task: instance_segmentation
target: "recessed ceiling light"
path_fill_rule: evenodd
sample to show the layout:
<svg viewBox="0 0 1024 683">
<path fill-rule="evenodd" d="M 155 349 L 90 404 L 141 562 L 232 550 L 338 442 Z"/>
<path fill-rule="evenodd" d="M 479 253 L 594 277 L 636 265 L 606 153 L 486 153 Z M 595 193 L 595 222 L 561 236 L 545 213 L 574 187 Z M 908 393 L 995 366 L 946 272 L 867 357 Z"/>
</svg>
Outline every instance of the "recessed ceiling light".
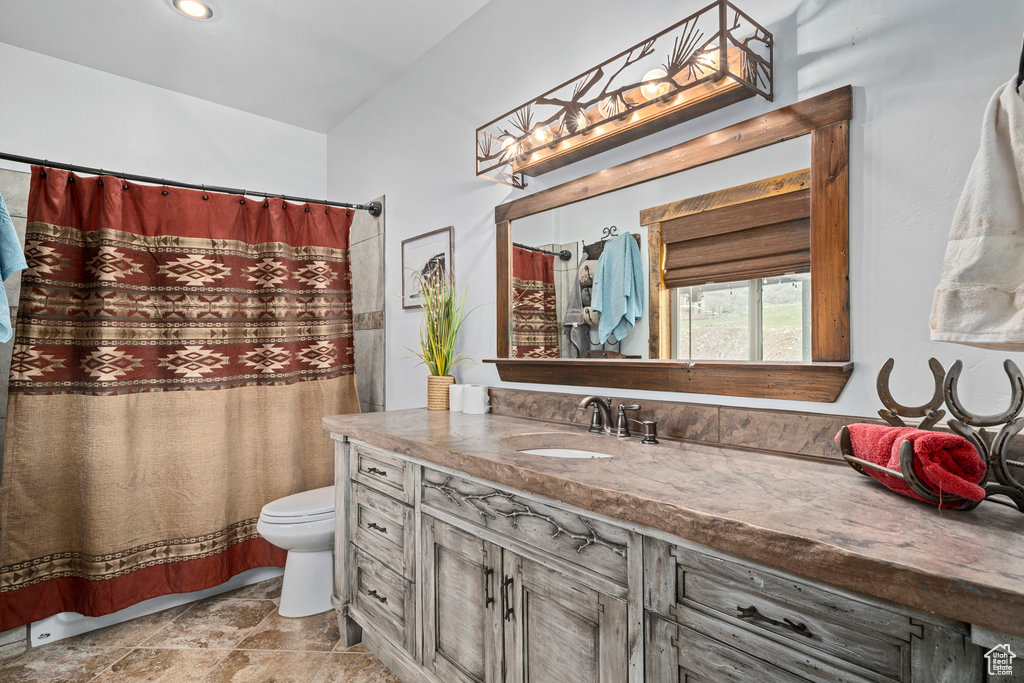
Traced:
<svg viewBox="0 0 1024 683">
<path fill-rule="evenodd" d="M 213 11 L 210 6 L 198 0 L 172 0 L 172 5 L 181 13 L 191 18 L 198 19 L 210 19 L 213 15 Z"/>
</svg>

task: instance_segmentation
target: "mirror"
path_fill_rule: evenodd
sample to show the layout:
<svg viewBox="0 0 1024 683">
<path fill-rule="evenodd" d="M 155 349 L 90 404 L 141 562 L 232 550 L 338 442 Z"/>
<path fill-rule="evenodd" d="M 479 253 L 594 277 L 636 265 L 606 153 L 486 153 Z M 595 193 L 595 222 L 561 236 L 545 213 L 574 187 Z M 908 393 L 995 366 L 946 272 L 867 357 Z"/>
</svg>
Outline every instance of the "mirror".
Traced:
<svg viewBox="0 0 1024 683">
<path fill-rule="evenodd" d="M 808 218 L 784 228 L 780 219 L 766 236 L 755 225 L 736 231 L 731 224 L 687 242 L 684 249 L 667 245 L 664 263 L 656 240 L 653 263 L 650 227 L 641 214 L 662 216 L 690 197 L 696 208 L 685 219 L 705 231 L 701 206 L 719 210 L 726 200 L 717 198 L 717 192 L 810 166 L 810 136 L 806 136 L 517 219 L 509 225 L 512 244 L 508 357 L 512 358 L 725 360 L 730 361 L 811 361 L 810 272 L 806 257 L 777 263 L 762 256 L 765 239 L 772 240 L 776 250 L 807 248 Z M 676 274 L 679 286 L 666 286 L 663 301 L 651 296 L 652 277 L 657 291 L 666 273 Z"/>
<path fill-rule="evenodd" d="M 849 124 L 852 113 L 852 86 L 844 86 L 597 172 L 495 206 L 497 284 L 496 319 L 496 368 L 503 381 L 714 394 L 811 401 L 835 401 L 851 375 L 849 296 Z M 600 240 L 613 225 L 620 235 L 606 241 L 601 253 L 615 256 L 609 272 L 623 272 L 622 278 L 593 285 L 590 307 L 599 310 L 598 336 L 588 351 L 576 349 L 564 332 L 569 315 L 573 264 L 578 275 L 591 253 L 583 248 Z M 599 256 L 593 275 L 599 281 L 604 270 Z M 646 303 L 633 295 L 645 290 Z M 610 320 L 604 301 L 612 301 Z M 638 273 L 637 260 L 647 268 Z"/>
</svg>

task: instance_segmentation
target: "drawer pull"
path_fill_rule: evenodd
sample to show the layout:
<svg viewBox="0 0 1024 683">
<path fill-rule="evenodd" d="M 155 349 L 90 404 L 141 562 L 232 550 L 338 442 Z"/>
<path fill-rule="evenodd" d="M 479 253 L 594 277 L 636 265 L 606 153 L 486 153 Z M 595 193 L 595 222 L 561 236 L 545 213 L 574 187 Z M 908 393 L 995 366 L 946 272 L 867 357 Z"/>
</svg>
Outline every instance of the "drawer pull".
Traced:
<svg viewBox="0 0 1024 683">
<path fill-rule="evenodd" d="M 489 608 L 495 601 L 493 596 L 491 594 L 491 578 L 493 575 L 493 568 L 486 568 L 484 571 L 484 586 L 485 608 Z"/>
<path fill-rule="evenodd" d="M 383 477 L 387 477 L 388 473 L 385 471 L 375 467 L 369 467 L 366 471 L 371 474 Z"/>
<path fill-rule="evenodd" d="M 387 531 L 386 527 L 381 526 L 373 522 L 367 524 L 367 528 L 377 531 L 381 533 L 386 533 Z"/>
<path fill-rule="evenodd" d="M 804 623 L 794 623 L 786 617 L 781 621 L 770 618 L 760 613 L 755 606 L 745 607 L 737 606 L 738 613 L 737 616 L 741 619 L 748 619 L 752 621 L 760 621 L 775 626 L 784 628 L 804 637 L 812 638 L 813 635 Z"/>
<path fill-rule="evenodd" d="M 382 603 L 387 603 L 387 597 L 379 594 L 376 589 L 370 589 L 367 594 Z"/>
<path fill-rule="evenodd" d="M 506 575 L 503 579 L 502 586 L 502 596 L 503 618 L 506 621 L 512 621 L 514 614 L 514 610 L 512 606 L 512 598 L 514 594 L 512 591 L 514 579 Z"/>
</svg>

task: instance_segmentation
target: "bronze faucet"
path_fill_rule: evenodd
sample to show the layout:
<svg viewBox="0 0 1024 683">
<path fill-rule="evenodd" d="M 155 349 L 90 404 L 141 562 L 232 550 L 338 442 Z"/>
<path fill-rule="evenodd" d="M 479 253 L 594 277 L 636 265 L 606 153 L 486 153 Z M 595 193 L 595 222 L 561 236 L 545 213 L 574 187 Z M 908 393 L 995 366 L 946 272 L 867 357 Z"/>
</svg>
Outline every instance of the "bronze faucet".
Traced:
<svg viewBox="0 0 1024 683">
<path fill-rule="evenodd" d="M 595 396 L 586 396 L 578 403 L 578 409 L 584 409 L 592 405 L 593 409 L 589 431 L 595 433 L 611 434 L 611 399 L 605 399 Z"/>
<path fill-rule="evenodd" d="M 626 411 L 639 411 L 642 407 L 638 404 L 625 405 L 619 404 L 616 423 L 614 430 L 611 425 L 611 399 L 605 399 L 595 396 L 586 396 L 579 402 L 578 409 L 584 409 L 593 405 L 593 411 L 589 431 L 595 433 L 611 435 L 621 438 L 630 438 L 629 422 L 638 423 L 642 428 L 642 444 L 657 444 L 657 421 L 649 420 L 642 421 L 627 417 Z"/>
</svg>

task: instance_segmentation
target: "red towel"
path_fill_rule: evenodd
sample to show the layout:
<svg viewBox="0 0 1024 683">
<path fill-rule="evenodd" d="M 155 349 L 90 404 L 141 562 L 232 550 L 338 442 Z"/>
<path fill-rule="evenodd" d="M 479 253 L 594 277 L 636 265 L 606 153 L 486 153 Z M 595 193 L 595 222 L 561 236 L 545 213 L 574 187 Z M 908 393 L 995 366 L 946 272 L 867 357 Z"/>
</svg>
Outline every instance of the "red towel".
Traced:
<svg viewBox="0 0 1024 683">
<path fill-rule="evenodd" d="M 914 450 L 914 469 L 920 478 L 931 490 L 940 495 L 954 494 L 975 501 L 982 500 L 986 493 L 978 484 L 984 477 L 987 467 L 974 446 L 966 439 L 956 434 L 921 430 L 910 427 L 896 427 L 868 424 L 854 424 L 849 426 L 852 447 L 854 456 L 894 470 L 900 471 L 899 454 L 902 441 L 912 441 Z M 864 467 L 866 473 L 892 490 L 919 500 L 923 500 L 902 480 L 870 468 Z"/>
</svg>

